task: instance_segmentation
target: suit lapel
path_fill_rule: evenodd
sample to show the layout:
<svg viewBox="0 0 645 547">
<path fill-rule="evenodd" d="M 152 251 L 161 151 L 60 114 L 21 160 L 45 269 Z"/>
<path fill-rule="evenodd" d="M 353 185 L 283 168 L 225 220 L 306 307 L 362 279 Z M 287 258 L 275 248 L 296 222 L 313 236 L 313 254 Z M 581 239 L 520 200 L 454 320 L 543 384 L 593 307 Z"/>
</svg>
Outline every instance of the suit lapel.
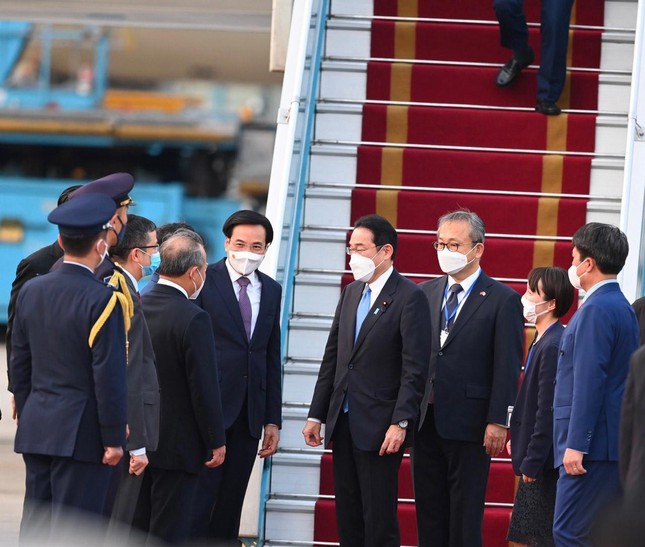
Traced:
<svg viewBox="0 0 645 547">
<path fill-rule="evenodd" d="M 251 339 L 252 341 L 254 339 L 261 323 L 260 318 L 264 316 L 267 312 L 267 308 L 270 304 L 269 302 L 270 296 L 267 290 L 268 283 L 264 280 L 265 275 L 258 271 L 256 271 L 257 276 L 261 283 L 261 291 L 259 307 L 258 312 L 258 316 L 256 319 L 255 327 L 252 334 Z M 240 316 L 241 318 L 241 311 Z M 239 304 L 238 307 L 239 310 Z"/>
<path fill-rule="evenodd" d="M 352 356 L 361 345 L 370 331 L 381 317 L 385 314 L 388 308 L 392 302 L 395 294 L 398 283 L 398 273 L 393 271 L 378 297 L 373 304 L 364 320 L 354 345 Z M 351 333 L 355 333 L 356 319 L 356 311 L 362 294 L 362 290 L 357 297 L 356 305 L 353 307 L 354 311 L 353 325 L 354 329 Z"/>
<path fill-rule="evenodd" d="M 490 278 L 482 271 L 479 277 L 475 282 L 467 298 L 458 314 L 446 340 L 444 347 L 448 345 L 458 334 L 468 322 L 473 315 L 489 296 L 488 288 L 492 285 Z"/>
<path fill-rule="evenodd" d="M 216 269 L 214 273 L 215 277 L 215 281 L 214 285 L 216 290 L 219 294 L 229 312 L 230 315 L 238 327 L 238 328 L 246 341 L 247 337 L 240 311 L 239 303 L 236 297 L 231 278 L 223 261 L 222 260 L 220 268 Z"/>
<path fill-rule="evenodd" d="M 437 327 L 432 329 L 432 342 L 434 347 L 440 347 L 441 318 L 443 301 L 446 286 L 448 282 L 448 276 L 444 276 L 443 282 L 432 283 L 428 285 L 429 289 L 429 302 L 432 321 L 437 323 L 431 323 L 437 325 Z"/>
</svg>

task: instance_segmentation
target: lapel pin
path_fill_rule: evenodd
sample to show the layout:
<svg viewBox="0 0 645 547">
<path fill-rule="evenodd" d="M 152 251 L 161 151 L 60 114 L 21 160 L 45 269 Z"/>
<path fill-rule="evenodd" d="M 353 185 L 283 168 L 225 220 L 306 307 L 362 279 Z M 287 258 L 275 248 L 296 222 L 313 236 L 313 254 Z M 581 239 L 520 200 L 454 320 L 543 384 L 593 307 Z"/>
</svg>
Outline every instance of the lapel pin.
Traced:
<svg viewBox="0 0 645 547">
<path fill-rule="evenodd" d="M 486 292 L 484 291 L 482 291 L 478 294 L 480 294 L 480 296 L 486 296 Z"/>
<path fill-rule="evenodd" d="M 381 308 L 376 308 L 374 312 L 373 311 L 373 315 L 377 315 L 379 313 L 380 309 Z"/>
</svg>

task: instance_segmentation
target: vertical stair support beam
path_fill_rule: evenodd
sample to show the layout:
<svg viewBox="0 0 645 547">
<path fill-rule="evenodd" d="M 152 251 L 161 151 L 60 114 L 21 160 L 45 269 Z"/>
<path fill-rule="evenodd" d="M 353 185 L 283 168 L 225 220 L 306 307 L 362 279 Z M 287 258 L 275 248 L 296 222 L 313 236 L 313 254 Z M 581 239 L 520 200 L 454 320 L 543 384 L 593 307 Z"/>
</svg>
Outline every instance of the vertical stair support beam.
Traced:
<svg viewBox="0 0 645 547">
<path fill-rule="evenodd" d="M 299 242 L 299 233 L 303 214 L 305 189 L 308 178 L 310 158 L 309 152 L 313 135 L 315 114 L 325 34 L 325 25 L 329 9 L 329 0 L 307 0 L 294 2 L 283 88 L 277 122 L 277 128 L 266 213 L 280 235 L 273 243 L 272 252 L 263 263 L 262 271 L 275 277 L 282 285 L 281 347 L 282 355 L 286 355 L 288 322 L 293 300 L 294 273 L 297 261 Z M 259 518 L 259 546 L 264 544 L 266 505 L 269 495 L 271 468 L 270 457 L 264 464 L 262 479 Z"/>
<path fill-rule="evenodd" d="M 632 83 L 627 134 L 627 140 L 621 208 L 621 229 L 626 233 L 630 246 L 630 251 L 625 267 L 619 277 L 622 289 L 628 299 L 632 301 L 643 295 L 645 287 L 645 270 L 643 266 L 645 259 L 645 240 L 643 219 L 645 210 L 645 56 L 642 51 L 645 46 L 645 5 L 639 1 L 638 8 L 632 75 Z"/>
</svg>

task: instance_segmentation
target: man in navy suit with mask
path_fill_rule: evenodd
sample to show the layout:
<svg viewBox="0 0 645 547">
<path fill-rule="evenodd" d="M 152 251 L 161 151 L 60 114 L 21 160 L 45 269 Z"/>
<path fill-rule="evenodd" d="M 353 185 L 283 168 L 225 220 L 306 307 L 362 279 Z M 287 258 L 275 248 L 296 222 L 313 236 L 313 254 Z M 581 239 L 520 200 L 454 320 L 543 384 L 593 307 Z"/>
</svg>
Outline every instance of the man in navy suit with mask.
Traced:
<svg viewBox="0 0 645 547">
<path fill-rule="evenodd" d="M 224 223 L 226 258 L 208 267 L 205 284 L 197 303 L 210 314 L 215 341 L 226 436 L 227 456 L 223 465 L 217 468 L 203 470 L 200 477 L 200 485 L 193 513 L 193 537 L 198 538 L 209 538 L 217 540 L 219 545 L 239 545 L 238 536 L 241 512 L 247 485 L 257 454 L 261 459 L 271 456 L 277 449 L 281 424 L 281 390 L 280 321 L 281 287 L 277 282 L 258 269 L 273 238 L 273 227 L 265 216 L 250 210 L 241 210 L 230 216 Z M 263 441 L 258 453 L 258 444 L 261 436 Z"/>
<path fill-rule="evenodd" d="M 592 524 L 600 509 L 619 494 L 618 442 L 621 405 L 631 356 L 639 345 L 639 331 L 635 313 L 621 291 L 616 277 L 623 267 L 628 253 L 628 239 L 617 227 L 599 223 L 588 223 L 577 231 L 573 236 L 572 264 L 569 270 L 569 278 L 573 286 L 586 292 L 583 302 L 567 326 L 561 340 L 553 404 L 554 428 L 554 465 L 560 469 L 557 488 L 553 532 L 556 547 L 589 546 Z"/>
</svg>

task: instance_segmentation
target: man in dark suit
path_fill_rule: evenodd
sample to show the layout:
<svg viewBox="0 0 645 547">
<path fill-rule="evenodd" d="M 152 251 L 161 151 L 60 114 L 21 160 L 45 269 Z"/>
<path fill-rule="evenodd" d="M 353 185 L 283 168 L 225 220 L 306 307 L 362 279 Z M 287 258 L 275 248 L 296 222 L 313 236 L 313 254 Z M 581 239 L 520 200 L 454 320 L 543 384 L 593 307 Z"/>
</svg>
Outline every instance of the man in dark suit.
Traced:
<svg viewBox="0 0 645 547">
<path fill-rule="evenodd" d="M 628 253 L 628 239 L 617 227 L 599 223 L 588 223 L 575 233 L 573 239 L 572 264 L 568 273 L 573 286 L 586 292 L 582 304 L 569 323 L 562 337 L 557 368 L 553 407 L 554 421 L 554 464 L 559 470 L 553 531 L 556 547 L 589 545 L 592 524 L 600 509 L 619 493 L 618 440 L 621 405 L 631 356 L 639 345 L 639 332 L 635 313 L 621 291 L 616 277 L 623 267 Z"/>
<path fill-rule="evenodd" d="M 148 454 L 149 463 L 144 472 L 142 485 L 133 521 L 134 526 L 170 543 L 182 543 L 189 537 L 194 497 L 197 488 L 199 472 L 203 466 L 215 467 L 223 463 L 226 451 L 215 347 L 209 315 L 188 299 L 195 299 L 203 287 L 207 267 L 206 256 L 201 238 L 193 232 L 181 230 L 166 240 L 160 247 L 161 263 L 158 269 L 159 281 L 143 300 L 143 309 L 149 330 L 155 355 L 161 395 L 160 437 L 157 450 Z"/>
<path fill-rule="evenodd" d="M 119 305 L 113 306 L 113 291 L 94 278 L 94 272 L 107 254 L 107 223 L 115 211 L 114 201 L 102 195 L 87 195 L 63 204 L 50 213 L 48 220 L 60 227 L 59 243 L 65 252 L 63 265 L 56 272 L 30 280 L 22 289 L 17 301 L 10 369 L 18 419 L 14 450 L 23 454 L 27 471 L 25 500 L 20 537 L 47 541 L 51 535 L 59 540 L 66 527 L 63 521 L 70 509 L 99 515 L 103 512 L 112 467 L 122 458 L 126 434 L 126 351 L 124 318 Z"/>
<path fill-rule="evenodd" d="M 446 275 L 420 285 L 430 304 L 432 327 L 424 331 L 433 340 L 428 382 L 421 410 L 421 419 L 413 450 L 413 469 L 420 547 L 476 547 L 482 545 L 482 529 L 485 494 L 491 456 L 497 455 L 505 446 L 509 410 L 515 401 L 522 358 L 523 332 L 523 314 L 519 294 L 487 276 L 479 265 L 484 252 L 485 227 L 478 215 L 469 211 L 456 211 L 439 218 L 436 244 L 440 268 Z"/>
<path fill-rule="evenodd" d="M 250 210 L 241 210 L 230 216 L 224 223 L 226 258 L 208 267 L 204 288 L 197 303 L 209 313 L 214 333 L 226 434 L 227 458 L 223 465 L 215 469 L 202 469 L 198 495 L 195 501 L 193 535 L 197 538 L 209 538 L 219 541 L 218 545 L 239 545 L 238 539 L 241 513 L 246 489 L 256 457 L 265 458 L 274 454 L 278 447 L 282 399 L 281 395 L 280 320 L 281 286 L 258 269 L 273 238 L 273 230 L 270 222 L 264 215 Z M 258 454 L 258 443 L 262 436 L 264 440 Z"/>
<path fill-rule="evenodd" d="M 624 395 L 620 424 L 619 468 L 624 498 L 624 506 L 630 510 L 642 510 L 642 505 L 645 501 L 645 348 L 641 347 L 632 357 Z"/>
<path fill-rule="evenodd" d="M 128 420 L 129 434 L 127 448 L 130 458 L 124 459 L 120 475 L 116 480 L 119 484 L 116 502 L 112 514 L 116 520 L 126 523 L 131 523 L 142 480 L 142 474 L 148 463 L 147 452 L 156 450 L 159 436 L 159 414 L 160 398 L 154 353 L 149 331 L 143 313 L 137 282 L 146 273 L 152 273 L 159 255 L 159 248 L 157 244 L 155 223 L 141 216 L 129 215 L 128 229 L 121 243 L 110 250 L 111 257 L 117 271 L 123 275 L 133 304 L 134 311 L 128 336 L 128 365 L 127 372 L 128 394 Z"/>
<path fill-rule="evenodd" d="M 377 215 L 361 217 L 356 223 L 349 242 L 350 267 L 356 281 L 343 289 L 332 325 L 311 404 L 308 420 L 303 431 L 306 444 L 314 447 L 322 444 L 321 421 L 326 424 L 326 445 L 333 441 L 333 453 L 337 519 L 341 547 L 397 547 L 401 545 L 397 515 L 398 471 L 405 447 L 410 445 L 419 415 L 419 408 L 427 376 L 427 365 L 430 357 L 429 312 L 425 297 L 417 286 L 400 275 L 393 267 L 397 246 L 397 232 L 386 219 Z"/>
<path fill-rule="evenodd" d="M 16 302 L 19 293 L 23 285 L 31 278 L 48 273 L 53 265 L 63 256 L 63 251 L 57 240 L 51 244 L 41 248 L 20 261 L 16 269 L 16 276 L 12 284 L 8 309 L 8 315 L 5 341 L 6 345 L 7 365 L 8 367 L 11 357 L 11 341 Z M 58 199 L 57 206 L 67 201 L 69 195 L 79 188 L 81 185 L 74 185 L 63 190 Z M 9 377 L 8 388 L 11 392 L 11 382 Z M 15 405 L 13 411 L 15 420 Z"/>
<path fill-rule="evenodd" d="M 556 104 L 564 88 L 566 76 L 566 65 L 570 23 L 573 0 L 542 0 L 541 33 L 541 63 L 538 75 L 537 100 L 535 110 L 546 115 L 558 115 L 562 111 Z M 513 56 L 499 71 L 496 80 L 497 86 L 504 87 L 514 81 L 523 68 L 531 64 L 534 59 L 534 53 L 528 42 L 528 29 L 523 8 L 523 0 L 494 0 L 494 9 L 500 25 L 501 46 L 512 50 Z"/>
</svg>

